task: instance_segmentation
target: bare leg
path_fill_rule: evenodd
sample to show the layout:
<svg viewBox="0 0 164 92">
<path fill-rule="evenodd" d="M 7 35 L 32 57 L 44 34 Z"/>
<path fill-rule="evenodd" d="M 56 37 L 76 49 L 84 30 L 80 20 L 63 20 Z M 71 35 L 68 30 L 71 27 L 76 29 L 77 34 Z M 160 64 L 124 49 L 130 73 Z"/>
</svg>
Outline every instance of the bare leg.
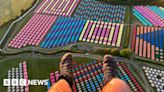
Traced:
<svg viewBox="0 0 164 92">
<path fill-rule="evenodd" d="M 48 92 L 72 92 L 72 90 L 69 84 L 66 80 L 62 79 L 60 80 L 54 85 L 50 88 Z"/>
</svg>

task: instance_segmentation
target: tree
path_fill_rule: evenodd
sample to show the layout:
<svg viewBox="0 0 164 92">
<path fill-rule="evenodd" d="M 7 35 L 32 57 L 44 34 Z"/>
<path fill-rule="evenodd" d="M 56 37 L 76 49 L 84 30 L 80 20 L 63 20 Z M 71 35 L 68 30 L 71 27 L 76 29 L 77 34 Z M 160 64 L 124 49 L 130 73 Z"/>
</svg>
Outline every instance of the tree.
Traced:
<svg viewBox="0 0 164 92">
<path fill-rule="evenodd" d="M 109 48 L 105 48 L 105 54 L 111 54 L 111 49 Z"/>
<path fill-rule="evenodd" d="M 121 56 L 126 58 L 130 58 L 133 53 L 133 51 L 131 49 L 127 48 L 125 49 L 120 50 L 120 54 Z"/>
<path fill-rule="evenodd" d="M 120 55 L 119 50 L 118 48 L 112 48 L 111 51 L 111 55 L 118 56 Z"/>
</svg>

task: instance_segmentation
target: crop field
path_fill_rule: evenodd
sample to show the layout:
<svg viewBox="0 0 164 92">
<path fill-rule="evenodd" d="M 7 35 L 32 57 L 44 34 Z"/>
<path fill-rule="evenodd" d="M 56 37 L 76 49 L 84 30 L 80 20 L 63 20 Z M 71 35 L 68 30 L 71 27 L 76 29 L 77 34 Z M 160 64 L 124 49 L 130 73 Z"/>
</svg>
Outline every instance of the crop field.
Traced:
<svg viewBox="0 0 164 92">
<path fill-rule="evenodd" d="M 16 0 L 16 3 L 15 0 L 0 0 L 0 26 L 5 23 L 12 19 L 15 19 L 16 17 L 21 15 L 21 11 L 24 10 L 25 10 L 30 7 L 35 0 Z"/>
</svg>

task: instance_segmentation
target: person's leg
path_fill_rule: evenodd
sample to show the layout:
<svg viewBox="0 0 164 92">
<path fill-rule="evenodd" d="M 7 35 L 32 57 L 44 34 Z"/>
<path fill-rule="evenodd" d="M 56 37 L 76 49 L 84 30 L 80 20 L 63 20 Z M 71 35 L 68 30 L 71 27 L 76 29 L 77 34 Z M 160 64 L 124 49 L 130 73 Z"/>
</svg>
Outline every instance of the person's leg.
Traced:
<svg viewBox="0 0 164 92">
<path fill-rule="evenodd" d="M 116 77 L 118 69 L 116 60 L 112 57 L 114 56 L 109 55 L 105 55 L 103 58 L 103 72 L 104 76 L 103 85 L 104 87 L 112 78 Z"/>
<path fill-rule="evenodd" d="M 51 87 L 49 91 L 47 92 L 72 92 L 71 88 L 73 84 L 73 77 L 71 71 L 73 65 L 73 61 L 72 56 L 70 53 L 68 53 L 64 54 L 64 55 L 61 59 L 60 66 L 59 64 L 60 70 L 60 74 L 62 75 L 60 75 L 57 83 Z"/>
<path fill-rule="evenodd" d="M 110 55 L 105 55 L 103 59 L 103 67 L 104 79 L 103 83 L 104 89 L 103 87 L 102 92 L 131 92 L 131 90 L 127 84 L 123 81 L 121 79 L 115 78 L 117 74 L 118 67 L 117 66 L 116 60 Z"/>
<path fill-rule="evenodd" d="M 66 80 L 62 79 L 60 79 L 57 83 L 50 88 L 48 92 L 72 92 L 72 90 L 69 84 Z"/>
<path fill-rule="evenodd" d="M 121 79 L 117 78 L 114 78 L 112 79 L 103 87 L 102 92 L 132 92 L 128 85 L 123 81 Z"/>
</svg>

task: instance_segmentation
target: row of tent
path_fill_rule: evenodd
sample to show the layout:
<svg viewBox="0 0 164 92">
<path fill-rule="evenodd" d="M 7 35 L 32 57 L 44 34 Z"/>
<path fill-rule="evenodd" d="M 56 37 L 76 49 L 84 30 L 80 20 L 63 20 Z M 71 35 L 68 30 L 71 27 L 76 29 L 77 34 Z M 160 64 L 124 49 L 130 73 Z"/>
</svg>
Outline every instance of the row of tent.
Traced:
<svg viewBox="0 0 164 92">
<path fill-rule="evenodd" d="M 135 54 L 137 54 L 142 57 L 148 58 L 150 59 L 159 61 L 163 62 L 164 58 L 163 56 L 164 54 L 163 46 L 164 42 L 163 43 L 164 39 L 164 29 L 152 27 L 145 27 L 142 26 L 138 27 L 135 28 L 135 26 L 133 32 L 132 48 L 135 52 Z"/>
<path fill-rule="evenodd" d="M 163 11 L 160 7 L 154 6 L 134 6 L 133 12 L 134 16 L 136 16 L 137 19 L 141 21 L 141 23 L 142 23 L 146 26 L 153 26 L 160 27 L 164 27 L 164 9 Z"/>
</svg>

